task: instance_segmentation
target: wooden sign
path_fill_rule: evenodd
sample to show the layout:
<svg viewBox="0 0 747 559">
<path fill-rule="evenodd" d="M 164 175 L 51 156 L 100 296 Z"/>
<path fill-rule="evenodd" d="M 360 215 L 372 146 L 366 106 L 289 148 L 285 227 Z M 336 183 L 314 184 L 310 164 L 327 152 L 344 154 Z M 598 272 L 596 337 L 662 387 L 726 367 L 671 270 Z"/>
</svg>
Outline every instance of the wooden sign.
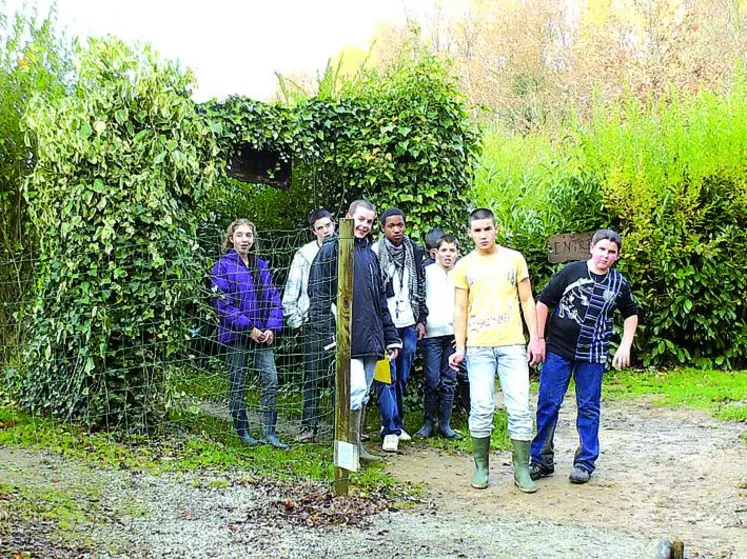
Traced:
<svg viewBox="0 0 747 559">
<path fill-rule="evenodd" d="M 571 261 L 585 260 L 590 257 L 589 248 L 594 232 L 586 232 L 582 233 L 571 233 L 555 235 L 549 238 L 547 247 L 548 253 L 548 259 L 550 263 L 557 263 Z"/>
</svg>

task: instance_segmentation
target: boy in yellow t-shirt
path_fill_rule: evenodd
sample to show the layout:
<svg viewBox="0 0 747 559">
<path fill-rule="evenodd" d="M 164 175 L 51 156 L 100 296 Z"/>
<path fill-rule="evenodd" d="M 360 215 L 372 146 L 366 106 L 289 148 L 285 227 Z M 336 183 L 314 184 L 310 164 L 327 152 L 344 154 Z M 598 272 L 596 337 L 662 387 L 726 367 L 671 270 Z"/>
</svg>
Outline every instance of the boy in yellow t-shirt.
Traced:
<svg viewBox="0 0 747 559">
<path fill-rule="evenodd" d="M 470 233 L 476 249 L 456 264 L 454 272 L 456 299 L 454 323 L 455 328 L 456 352 L 450 357 L 450 364 L 454 369 L 466 358 L 471 390 L 471 406 L 469 424 L 476 470 L 471 483 L 474 488 L 483 489 L 488 486 L 490 437 L 493 427 L 495 374 L 497 370 L 509 419 L 508 428 L 513 448 L 514 483 L 522 492 L 531 493 L 537 491 L 529 471 L 529 455 L 533 423 L 529 408 L 529 379 L 528 362 L 535 366 L 543 357 L 537 328 L 535 308 L 526 261 L 519 252 L 497 245 L 495 241 L 497 230 L 494 214 L 488 209 L 477 209 L 470 214 Z M 530 335 L 530 342 L 526 349 L 522 321 L 522 313 Z"/>
</svg>

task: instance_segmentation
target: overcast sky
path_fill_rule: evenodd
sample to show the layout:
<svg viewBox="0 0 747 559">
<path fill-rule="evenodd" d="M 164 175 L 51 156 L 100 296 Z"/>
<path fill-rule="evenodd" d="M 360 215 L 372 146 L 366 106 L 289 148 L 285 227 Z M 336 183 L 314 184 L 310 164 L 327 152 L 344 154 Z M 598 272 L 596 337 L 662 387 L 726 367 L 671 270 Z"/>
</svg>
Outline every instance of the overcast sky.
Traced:
<svg viewBox="0 0 747 559">
<path fill-rule="evenodd" d="M 170 0 L 57 0 L 59 24 L 77 36 L 101 36 L 112 33 L 127 41 L 146 41 L 152 43 L 164 56 L 179 60 L 195 72 L 199 88 L 194 96 L 200 101 L 233 93 L 264 99 L 274 91 L 276 83 L 274 72 L 313 71 L 324 67 L 329 59 L 347 45 L 366 46 L 378 24 L 388 21 L 402 23 L 405 17 L 405 4 L 410 13 L 433 5 L 434 0 L 214 0 L 194 2 Z M 5 13 L 11 13 L 23 5 L 24 0 L 5 0 Z M 40 14 L 46 14 L 52 0 L 37 0 Z"/>
</svg>

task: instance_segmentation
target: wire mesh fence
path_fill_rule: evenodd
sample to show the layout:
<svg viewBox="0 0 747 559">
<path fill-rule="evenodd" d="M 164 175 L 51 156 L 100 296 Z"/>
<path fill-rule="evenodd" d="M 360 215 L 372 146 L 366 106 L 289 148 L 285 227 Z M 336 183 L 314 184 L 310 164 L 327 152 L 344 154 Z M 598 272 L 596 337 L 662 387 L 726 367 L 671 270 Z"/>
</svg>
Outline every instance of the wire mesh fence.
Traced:
<svg viewBox="0 0 747 559">
<path fill-rule="evenodd" d="M 0 391 L 5 410 L 54 421 L 76 420 L 86 408 L 86 424 L 125 436 L 199 431 L 236 433 L 246 439 L 316 442 L 331 441 L 333 430 L 334 353 L 321 347 L 304 312 L 304 285 L 295 285 L 291 266 L 299 249 L 307 244 L 306 259 L 314 253 L 309 229 L 288 231 L 259 231 L 252 250 L 243 256 L 230 244 L 223 250 L 223 236 L 215 230 L 193 240 L 199 266 L 184 266 L 184 270 L 199 270 L 199 274 L 164 272 L 152 289 L 158 295 L 163 285 L 183 282 L 182 299 L 141 301 L 110 279 L 122 276 L 135 283 L 149 262 L 150 247 L 142 245 L 140 252 L 114 250 L 96 264 L 101 270 L 96 282 L 85 280 L 75 290 L 40 285 L 38 269 L 55 263 L 37 261 L 32 255 L 5 253 L 0 266 L 0 332 L 2 336 Z M 88 293 L 106 293 L 105 304 L 94 307 L 81 324 L 52 322 L 48 332 L 35 331 L 33 318 L 42 315 L 47 308 L 82 305 Z M 41 335 L 52 341 L 39 357 L 52 364 L 53 372 L 39 389 L 40 379 L 34 377 L 34 343 Z M 97 328 L 101 347 L 94 354 L 89 350 L 91 331 Z M 58 394 L 75 395 L 65 408 L 54 401 Z"/>
</svg>

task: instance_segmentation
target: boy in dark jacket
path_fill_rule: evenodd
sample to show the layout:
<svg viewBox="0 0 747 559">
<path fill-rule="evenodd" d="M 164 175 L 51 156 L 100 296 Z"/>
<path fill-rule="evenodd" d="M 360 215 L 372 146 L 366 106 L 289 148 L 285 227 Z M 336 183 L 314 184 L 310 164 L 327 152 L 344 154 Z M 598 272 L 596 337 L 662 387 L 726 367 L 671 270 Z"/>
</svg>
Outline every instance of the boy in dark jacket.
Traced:
<svg viewBox="0 0 747 559">
<path fill-rule="evenodd" d="M 369 235 L 375 216 L 374 206 L 366 200 L 359 200 L 352 203 L 346 216 L 354 220 L 353 291 L 351 339 L 351 423 L 353 427 L 354 442 L 359 448 L 359 456 L 367 461 L 377 459 L 365 450 L 360 441 L 360 436 L 363 420 L 363 410 L 368 400 L 368 394 L 372 384 L 377 361 L 387 354 L 394 360 L 403 344 L 398 337 L 387 306 L 385 290 L 380 278 L 378 259 L 370 247 Z M 333 306 L 336 301 L 339 242 L 336 236 L 325 241 L 311 267 L 309 282 L 310 307 L 309 312 L 309 326 L 331 344 L 334 340 L 334 321 Z"/>
<path fill-rule="evenodd" d="M 224 252 L 230 244 L 234 247 L 224 254 L 213 267 L 212 275 L 213 305 L 219 318 L 218 343 L 228 346 L 228 361 L 230 377 L 229 410 L 240 438 L 245 444 L 254 445 L 258 443 L 250 434 L 244 397 L 247 359 L 251 360 L 255 369 L 259 370 L 261 385 L 262 431 L 261 442 L 280 448 L 288 448 L 276 437 L 275 428 L 277 417 L 276 403 L 278 384 L 277 374 L 272 346 L 282 327 L 283 317 L 279 292 L 273 284 L 267 262 L 256 256 L 256 229 L 253 223 L 245 219 L 238 219 L 229 226 L 223 244 Z"/>
</svg>

